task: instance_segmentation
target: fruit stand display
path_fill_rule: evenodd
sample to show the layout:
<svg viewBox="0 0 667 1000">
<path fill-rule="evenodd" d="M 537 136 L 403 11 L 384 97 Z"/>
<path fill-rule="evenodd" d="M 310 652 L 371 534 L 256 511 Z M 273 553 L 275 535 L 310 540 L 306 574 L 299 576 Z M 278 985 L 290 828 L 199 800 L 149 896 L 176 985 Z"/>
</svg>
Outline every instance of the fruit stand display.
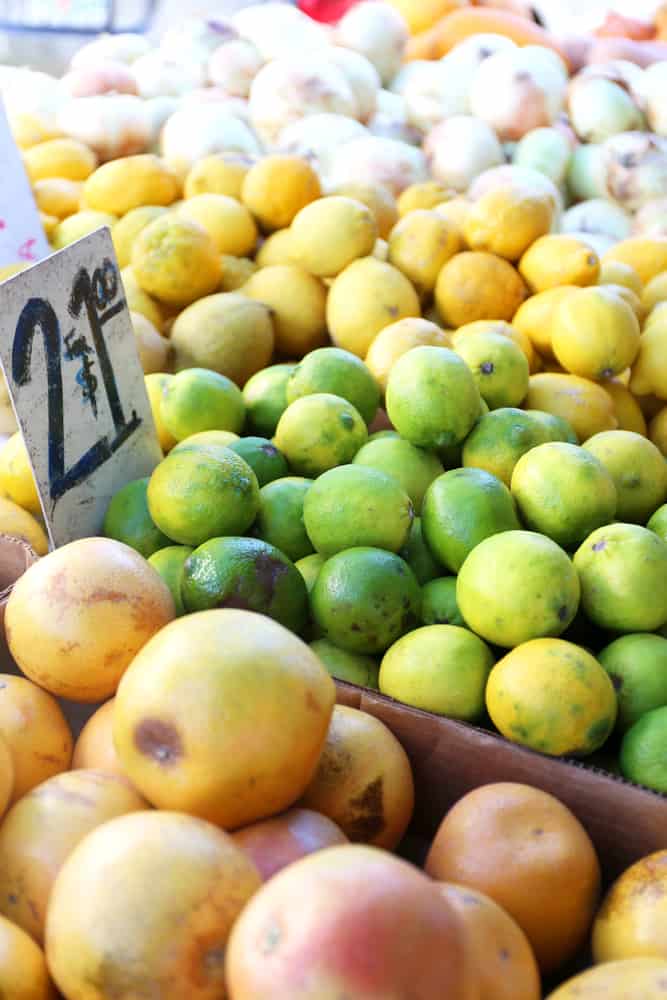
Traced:
<svg viewBox="0 0 667 1000">
<path fill-rule="evenodd" d="M 250 6 L 227 21 L 189 20 L 153 44 L 141 35 L 102 36 L 81 48 L 61 80 L 32 69 L 0 67 L 0 92 L 51 249 L 89 257 L 100 311 L 121 288 L 136 374 L 156 455 L 144 477 L 120 479 L 91 533 L 73 518 L 57 522 L 40 473 L 79 459 L 66 435 L 58 459 L 40 406 L 27 413 L 17 394 L 26 379 L 10 349 L 17 295 L 44 295 L 53 271 L 18 260 L 1 270 L 3 382 L 0 406 L 0 612 L 0 994 L 12 1000 L 164 1000 L 408 1000 L 656 999 L 667 991 L 667 266 L 667 14 L 648 24 L 610 17 L 590 39 L 564 40 L 533 20 L 523 5 L 363 0 L 330 25 L 281 2 Z M 63 404 L 97 421 L 100 324 L 94 349 L 72 337 L 82 314 L 72 295 L 58 363 L 74 388 Z M 94 271 L 101 226 L 110 230 L 115 258 Z M 114 447 L 120 476 L 134 465 L 121 435 Z"/>
</svg>

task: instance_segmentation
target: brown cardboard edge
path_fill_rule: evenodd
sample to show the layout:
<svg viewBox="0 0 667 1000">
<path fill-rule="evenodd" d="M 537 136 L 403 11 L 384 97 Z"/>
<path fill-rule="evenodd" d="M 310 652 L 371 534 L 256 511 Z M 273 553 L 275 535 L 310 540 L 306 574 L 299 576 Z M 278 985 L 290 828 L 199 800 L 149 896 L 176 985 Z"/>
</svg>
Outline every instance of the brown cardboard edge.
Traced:
<svg viewBox="0 0 667 1000">
<path fill-rule="evenodd" d="M 502 737 L 465 724 L 406 706 L 376 692 L 336 681 L 338 703 L 361 709 L 384 722 L 404 746 L 412 764 L 416 788 L 416 806 L 411 831 L 430 840 L 448 809 L 466 793 L 483 784 L 508 781 L 529 784 L 555 796 L 570 808 L 587 830 L 596 847 L 606 879 L 611 880 L 636 860 L 656 850 L 667 848 L 667 797 L 573 762 L 546 756 L 509 742 Z"/>
</svg>

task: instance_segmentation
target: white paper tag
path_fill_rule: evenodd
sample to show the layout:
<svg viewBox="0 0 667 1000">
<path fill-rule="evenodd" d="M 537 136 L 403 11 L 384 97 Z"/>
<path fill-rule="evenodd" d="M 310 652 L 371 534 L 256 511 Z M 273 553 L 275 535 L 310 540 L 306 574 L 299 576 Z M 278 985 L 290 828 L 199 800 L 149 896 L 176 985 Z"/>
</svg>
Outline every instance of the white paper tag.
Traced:
<svg viewBox="0 0 667 1000">
<path fill-rule="evenodd" d="M 13 139 L 3 104 L 0 99 L 0 267 L 20 262 L 35 262 L 49 255 L 51 250 L 45 235 L 19 150 Z"/>
<path fill-rule="evenodd" d="M 0 358 L 14 407 L 29 452 L 51 541 L 55 546 L 100 533 L 107 506 L 114 493 L 129 481 L 149 475 L 162 458 L 109 230 L 104 227 L 0 285 Z"/>
</svg>

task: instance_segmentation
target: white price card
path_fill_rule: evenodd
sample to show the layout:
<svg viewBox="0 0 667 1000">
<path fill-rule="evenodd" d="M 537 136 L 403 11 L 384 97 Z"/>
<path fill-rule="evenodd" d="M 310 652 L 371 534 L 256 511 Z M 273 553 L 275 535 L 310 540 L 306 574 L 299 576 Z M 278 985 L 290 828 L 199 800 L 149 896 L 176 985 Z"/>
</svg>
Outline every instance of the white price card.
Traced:
<svg viewBox="0 0 667 1000">
<path fill-rule="evenodd" d="M 0 201 L 0 267 L 21 262 L 35 262 L 49 255 L 51 250 L 45 235 L 19 150 L 12 136 L 4 107 L 0 101 Z"/>
<path fill-rule="evenodd" d="M 0 285 L 0 361 L 6 377 L 13 406 L 27 446 L 52 544 L 56 547 L 78 538 L 100 534 L 108 502 L 117 490 L 132 480 L 150 475 L 162 456 L 156 433 L 135 340 L 109 230 L 104 227 Z"/>
</svg>

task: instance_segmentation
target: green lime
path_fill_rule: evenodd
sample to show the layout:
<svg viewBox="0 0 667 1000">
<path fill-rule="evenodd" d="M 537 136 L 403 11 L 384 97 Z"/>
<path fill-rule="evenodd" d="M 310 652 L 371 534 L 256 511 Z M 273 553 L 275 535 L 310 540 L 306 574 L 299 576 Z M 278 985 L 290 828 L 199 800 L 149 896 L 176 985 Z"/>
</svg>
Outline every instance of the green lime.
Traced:
<svg viewBox="0 0 667 1000">
<path fill-rule="evenodd" d="M 272 442 L 265 438 L 252 436 L 240 438 L 229 445 L 230 449 L 238 454 L 248 463 L 255 473 L 260 487 L 280 478 L 289 475 L 289 468 L 285 458 Z"/>
<path fill-rule="evenodd" d="M 147 502 L 148 478 L 143 478 L 129 483 L 116 492 L 110 502 L 105 515 L 102 529 L 105 536 L 124 543 L 137 551 L 146 558 L 166 546 L 170 545 L 170 539 L 157 528 L 150 515 Z"/>
<path fill-rule="evenodd" d="M 308 618 L 308 597 L 304 580 L 292 562 L 278 549 L 259 539 L 239 537 L 212 538 L 196 549 L 188 559 L 184 571 L 182 585 L 183 602 L 189 612 L 220 608 L 239 608 L 267 615 L 295 632 L 300 632 L 306 625 Z"/>
<path fill-rule="evenodd" d="M 520 457 L 532 448 L 545 443 L 547 432 L 542 422 L 520 409 L 505 407 L 490 412 L 479 419 L 464 443 L 462 453 L 462 464 L 467 467 L 480 468 L 494 475 L 509 487 L 514 468 Z"/>
<path fill-rule="evenodd" d="M 175 546 L 171 545 L 153 554 L 148 561 L 159 574 L 171 591 L 178 618 L 186 613 L 181 591 L 184 566 L 193 549 L 188 546 Z"/>
<path fill-rule="evenodd" d="M 545 440 L 562 441 L 572 444 L 578 444 L 579 442 L 576 434 L 570 424 L 562 417 L 545 411 L 528 409 L 524 411 L 541 425 L 545 433 Z"/>
<path fill-rule="evenodd" d="M 368 547 L 348 549 L 329 558 L 320 571 L 311 594 L 313 616 L 323 635 L 336 645 L 349 651 L 370 654 L 382 653 L 402 635 L 418 624 L 421 596 L 419 585 L 411 569 L 399 556 L 385 550 Z"/>
<path fill-rule="evenodd" d="M 293 363 L 281 363 L 262 370 L 251 377 L 246 383 L 243 390 L 243 397 L 246 404 L 248 428 L 256 434 L 269 438 L 273 437 L 280 418 L 287 406 L 286 388 L 290 375 L 297 365 Z"/>
<path fill-rule="evenodd" d="M 420 515 L 425 494 L 432 481 L 444 472 L 443 465 L 434 453 L 417 447 L 393 432 L 381 432 L 382 437 L 373 436 L 357 453 L 352 464 L 376 469 L 396 479 L 411 499 L 416 513 Z"/>
<path fill-rule="evenodd" d="M 196 546 L 212 538 L 225 535 L 240 535 L 248 529 L 255 519 L 260 503 L 259 488 L 255 474 L 245 461 L 229 449 L 223 449 L 224 453 L 219 459 L 200 451 L 186 451 L 170 454 L 154 470 L 148 485 L 148 508 L 153 521 L 166 536 L 177 543 Z"/>
<path fill-rule="evenodd" d="M 380 403 L 380 389 L 375 379 L 363 361 L 354 354 L 336 347 L 325 347 L 309 352 L 297 366 L 290 376 L 287 385 L 287 402 L 291 403 L 304 396 L 316 393 L 329 393 L 348 400 L 359 412 L 367 425 L 372 423 Z"/>
<path fill-rule="evenodd" d="M 406 561 L 413 571 L 418 581 L 422 585 L 439 576 L 442 571 L 442 567 L 435 558 L 424 539 L 421 518 L 414 518 L 406 544 L 400 549 L 398 554 Z"/>
<path fill-rule="evenodd" d="M 389 429 L 382 429 L 369 434 L 368 443 L 386 438 L 399 439 L 400 437 L 397 431 Z"/>
<path fill-rule="evenodd" d="M 316 552 L 302 558 L 295 563 L 296 567 L 302 575 L 309 594 L 311 593 L 316 580 L 322 567 L 326 561 L 325 557 Z"/>
<path fill-rule="evenodd" d="M 366 546 L 397 552 L 406 544 L 413 518 L 413 508 L 408 496 L 394 479 L 374 469 L 353 465 L 344 465 L 322 474 L 313 484 L 305 497 L 303 514 L 306 531 L 316 551 L 328 556 L 350 548 Z"/>
<path fill-rule="evenodd" d="M 281 550 L 293 561 L 299 560 L 313 552 L 313 546 L 306 532 L 303 513 L 305 498 L 313 484 L 313 480 L 288 476 L 269 483 L 260 490 L 260 506 L 254 530 L 254 534 Z"/>
<path fill-rule="evenodd" d="M 647 523 L 646 527 L 658 535 L 662 540 L 667 542 L 667 504 L 664 504 L 657 509 Z"/>
<path fill-rule="evenodd" d="M 483 540 L 499 532 L 520 528 L 513 499 L 507 487 L 493 475 L 480 469 L 468 468 L 458 468 L 447 472 L 434 481 L 426 494 L 422 514 L 423 531 L 427 544 L 439 562 L 453 573 L 457 573 L 470 552 Z"/>
<path fill-rule="evenodd" d="M 599 627 L 620 632 L 650 632 L 658 630 L 667 622 L 667 543 L 651 531 L 638 525 L 616 523 L 598 529 L 588 536 L 574 555 L 574 565 L 581 579 L 582 607 L 587 617 Z"/>
<path fill-rule="evenodd" d="M 525 354 L 512 340 L 505 336 L 491 332 L 480 332 L 470 336 L 461 337 L 457 344 L 456 350 L 472 371 L 479 393 L 490 409 L 519 406 L 527 395 L 529 383 L 529 367 Z"/>
<path fill-rule="evenodd" d="M 465 623 L 456 601 L 456 587 L 457 581 L 455 576 L 434 578 L 422 587 L 422 599 L 421 618 L 424 625 L 444 624 L 464 627 Z"/>
<path fill-rule="evenodd" d="M 446 448 L 459 443 L 465 439 L 480 414 L 480 396 L 471 371 L 460 356 L 448 348 L 429 346 L 420 346 L 412 349 L 398 359 L 391 369 L 386 390 L 386 408 L 389 419 L 401 435 L 416 446 L 432 449 Z"/>
<path fill-rule="evenodd" d="M 620 765 L 623 776 L 629 780 L 663 794 L 667 794 L 667 705 L 647 712 L 626 732 L 621 745 L 620 754 Z"/>
<path fill-rule="evenodd" d="M 202 451 L 217 458 L 221 457 L 221 449 L 226 448 L 239 439 L 238 435 L 231 432 L 211 430 L 198 433 L 189 436 L 178 443 L 171 449 L 170 454 L 185 451 Z"/>
<path fill-rule="evenodd" d="M 178 442 L 196 433 L 209 430 L 223 430 L 240 433 L 245 420 L 245 406 L 241 390 L 224 375 L 207 369 L 191 368 L 174 375 L 164 390 L 161 403 L 161 417 L 166 428 Z"/>
<path fill-rule="evenodd" d="M 295 474 L 314 478 L 334 467 L 351 462 L 359 449 L 367 440 L 367 428 L 361 416 L 354 406 L 342 398 L 331 394 L 318 393 L 303 397 L 290 404 L 281 417 L 275 435 L 275 443 L 285 456 Z"/>
<path fill-rule="evenodd" d="M 639 433 L 623 430 L 602 431 L 584 442 L 583 447 L 597 457 L 613 477 L 618 495 L 617 516 L 620 521 L 644 524 L 667 499 L 667 461 L 655 444 Z"/>
<path fill-rule="evenodd" d="M 613 478 L 598 459 L 584 448 L 564 442 L 548 442 L 532 449 L 521 457 L 515 465 L 511 482 L 511 490 L 522 520 L 526 527 L 549 537 L 566 549 L 576 546 L 595 529 L 611 522 L 616 514 L 617 494 Z"/>
<path fill-rule="evenodd" d="M 310 643 L 311 649 L 315 652 L 331 675 L 338 680 L 377 690 L 379 665 L 372 657 L 358 653 L 354 653 L 341 649 L 326 639 L 318 639 Z"/>
<path fill-rule="evenodd" d="M 617 695 L 619 709 L 616 726 L 624 733 L 647 712 L 667 705 L 667 638 L 648 633 L 636 633 L 620 637 L 601 650 L 597 658 L 612 679 Z"/>
<path fill-rule="evenodd" d="M 380 667 L 379 684 L 382 693 L 413 707 L 463 721 L 477 722 L 484 713 L 486 684 L 494 659 L 490 649 L 479 637 L 467 629 L 449 625 L 432 625 L 417 629 L 404 636 L 391 646 L 384 656 Z"/>
</svg>

